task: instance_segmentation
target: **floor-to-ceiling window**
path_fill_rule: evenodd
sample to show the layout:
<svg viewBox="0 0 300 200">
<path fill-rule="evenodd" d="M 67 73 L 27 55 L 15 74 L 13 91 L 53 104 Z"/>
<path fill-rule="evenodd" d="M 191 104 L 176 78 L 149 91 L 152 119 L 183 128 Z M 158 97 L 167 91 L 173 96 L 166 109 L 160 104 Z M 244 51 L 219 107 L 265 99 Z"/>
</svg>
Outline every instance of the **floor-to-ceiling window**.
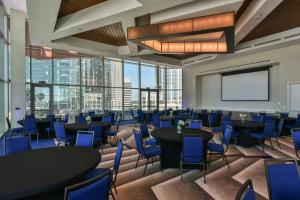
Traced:
<svg viewBox="0 0 300 200">
<path fill-rule="evenodd" d="M 181 69 L 166 67 L 126 60 L 110 58 L 104 58 L 100 56 L 82 55 L 65 51 L 53 50 L 49 48 L 44 48 L 29 46 L 26 49 L 26 60 L 25 64 L 26 70 L 26 109 L 28 113 L 32 112 L 40 118 L 50 111 L 56 114 L 60 114 L 72 112 L 84 112 L 92 110 L 101 111 L 107 110 L 122 111 L 124 120 L 131 118 L 130 111 L 138 109 L 149 110 L 159 109 L 163 110 L 167 108 L 181 109 L 182 90 Z"/>
</svg>

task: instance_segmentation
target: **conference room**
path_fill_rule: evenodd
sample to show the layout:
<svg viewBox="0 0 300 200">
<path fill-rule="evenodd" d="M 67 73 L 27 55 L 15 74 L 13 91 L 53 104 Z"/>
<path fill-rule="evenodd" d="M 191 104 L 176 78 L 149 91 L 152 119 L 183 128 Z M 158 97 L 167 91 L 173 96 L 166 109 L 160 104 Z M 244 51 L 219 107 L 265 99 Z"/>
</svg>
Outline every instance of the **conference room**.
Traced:
<svg viewBox="0 0 300 200">
<path fill-rule="evenodd" d="M 300 0 L 77 0 L 0 0 L 0 200 L 203 200 L 300 200 L 299 158 L 300 154 Z"/>
</svg>

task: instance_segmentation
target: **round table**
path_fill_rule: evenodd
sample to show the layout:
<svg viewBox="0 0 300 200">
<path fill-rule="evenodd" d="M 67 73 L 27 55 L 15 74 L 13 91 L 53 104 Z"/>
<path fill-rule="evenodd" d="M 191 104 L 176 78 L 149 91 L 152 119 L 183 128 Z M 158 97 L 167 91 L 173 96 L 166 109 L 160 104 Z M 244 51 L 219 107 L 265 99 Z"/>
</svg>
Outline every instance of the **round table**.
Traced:
<svg viewBox="0 0 300 200">
<path fill-rule="evenodd" d="M 88 131 L 89 127 L 90 126 L 86 123 L 73 123 L 69 124 L 66 124 L 65 127 L 66 133 L 70 135 L 77 135 L 77 132 L 80 131 Z M 104 131 L 110 128 L 111 126 L 111 124 L 109 123 L 100 122 L 96 122 L 92 124 L 102 125 L 104 130 Z M 107 142 L 107 137 L 104 135 L 103 134 L 102 140 L 102 144 L 106 144 Z"/>
<path fill-rule="evenodd" d="M 59 189 L 63 190 L 65 187 L 75 183 L 80 179 L 82 179 L 84 175 L 95 168 L 101 160 L 101 154 L 96 150 L 88 148 L 78 147 L 54 147 L 52 148 L 47 148 L 23 152 L 0 158 L 0 176 L 2 181 L 0 183 L 0 199 L 6 199 L 6 200 L 19 198 L 38 199 L 37 195 L 41 195 Z"/>
<path fill-rule="evenodd" d="M 233 130 L 239 132 L 240 134 L 237 138 L 236 144 L 245 147 L 251 147 L 256 145 L 259 144 L 259 141 L 252 138 L 250 135 L 251 132 L 262 132 L 265 126 L 266 125 L 262 122 L 245 121 L 237 120 L 232 120 Z"/>
<path fill-rule="evenodd" d="M 205 162 L 206 160 L 207 145 L 210 139 L 212 139 L 213 135 L 209 132 L 201 129 L 197 129 L 183 128 L 182 134 L 177 133 L 177 129 L 175 128 L 160 128 L 162 129 L 157 129 L 153 131 L 152 131 L 151 135 L 157 140 L 160 146 L 162 152 L 161 157 L 161 168 L 179 168 L 182 147 L 183 135 L 201 135 L 204 139 L 205 145 L 204 143 L 205 153 Z"/>
</svg>

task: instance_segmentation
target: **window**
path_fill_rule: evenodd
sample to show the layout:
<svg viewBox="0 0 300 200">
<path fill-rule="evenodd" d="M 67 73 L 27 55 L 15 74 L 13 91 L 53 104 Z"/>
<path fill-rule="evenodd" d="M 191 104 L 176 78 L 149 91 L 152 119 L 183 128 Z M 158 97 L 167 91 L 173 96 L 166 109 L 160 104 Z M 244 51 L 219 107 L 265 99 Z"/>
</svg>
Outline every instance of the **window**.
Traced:
<svg viewBox="0 0 300 200">
<path fill-rule="evenodd" d="M 31 54 L 30 52 L 30 48 L 26 48 L 26 52 L 25 63 L 25 80 L 28 84 L 30 81 L 30 58 Z"/>
<path fill-rule="evenodd" d="M 32 82 L 35 83 L 43 82 L 47 83 L 51 83 L 52 81 L 52 52 L 51 50 L 43 49 L 32 49 L 31 52 L 31 56 L 32 68 L 31 66 L 32 74 Z"/>
<path fill-rule="evenodd" d="M 82 87 L 81 90 L 82 95 L 82 99 L 83 103 L 82 102 L 83 107 L 82 107 L 84 111 L 98 110 L 98 111 L 103 109 L 103 89 L 100 87 Z"/>
<path fill-rule="evenodd" d="M 103 70 L 102 59 L 100 58 L 94 58 L 86 57 L 82 57 L 81 60 L 81 83 L 82 85 L 91 86 L 102 86 L 103 84 Z"/>
<path fill-rule="evenodd" d="M 122 61 L 120 60 L 109 59 L 105 59 L 104 62 L 104 86 L 111 87 L 122 87 Z"/>
<path fill-rule="evenodd" d="M 128 61 L 124 61 L 124 87 L 127 88 L 139 88 L 139 67 L 138 63 L 130 62 Z"/>
<path fill-rule="evenodd" d="M 104 91 L 105 91 L 104 96 L 104 102 L 105 102 L 104 106 L 104 110 L 111 110 L 118 111 L 122 111 L 122 99 L 123 95 L 122 92 L 122 88 L 105 88 Z"/>
<path fill-rule="evenodd" d="M 55 114 L 65 113 L 74 112 L 79 112 L 80 110 L 80 88 L 75 86 L 54 86 L 54 93 L 53 110 Z"/>
<path fill-rule="evenodd" d="M 156 69 L 157 69 L 155 65 L 150 65 L 142 63 L 141 66 L 141 88 L 144 88 L 157 89 L 156 71 Z"/>
</svg>

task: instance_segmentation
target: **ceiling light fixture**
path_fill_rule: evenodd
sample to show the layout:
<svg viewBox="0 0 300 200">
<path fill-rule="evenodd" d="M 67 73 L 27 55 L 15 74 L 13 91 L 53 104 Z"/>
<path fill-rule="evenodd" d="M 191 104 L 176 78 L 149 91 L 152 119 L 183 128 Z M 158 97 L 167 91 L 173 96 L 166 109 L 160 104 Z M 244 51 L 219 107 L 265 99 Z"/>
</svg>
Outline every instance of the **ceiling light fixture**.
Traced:
<svg viewBox="0 0 300 200">
<path fill-rule="evenodd" d="M 185 53 L 230 53 L 234 52 L 234 24 L 235 26 L 234 12 L 227 12 L 218 14 L 193 18 L 156 24 L 152 24 L 148 25 L 128 28 L 127 35 L 128 40 L 153 51 L 160 54 Z"/>
</svg>

